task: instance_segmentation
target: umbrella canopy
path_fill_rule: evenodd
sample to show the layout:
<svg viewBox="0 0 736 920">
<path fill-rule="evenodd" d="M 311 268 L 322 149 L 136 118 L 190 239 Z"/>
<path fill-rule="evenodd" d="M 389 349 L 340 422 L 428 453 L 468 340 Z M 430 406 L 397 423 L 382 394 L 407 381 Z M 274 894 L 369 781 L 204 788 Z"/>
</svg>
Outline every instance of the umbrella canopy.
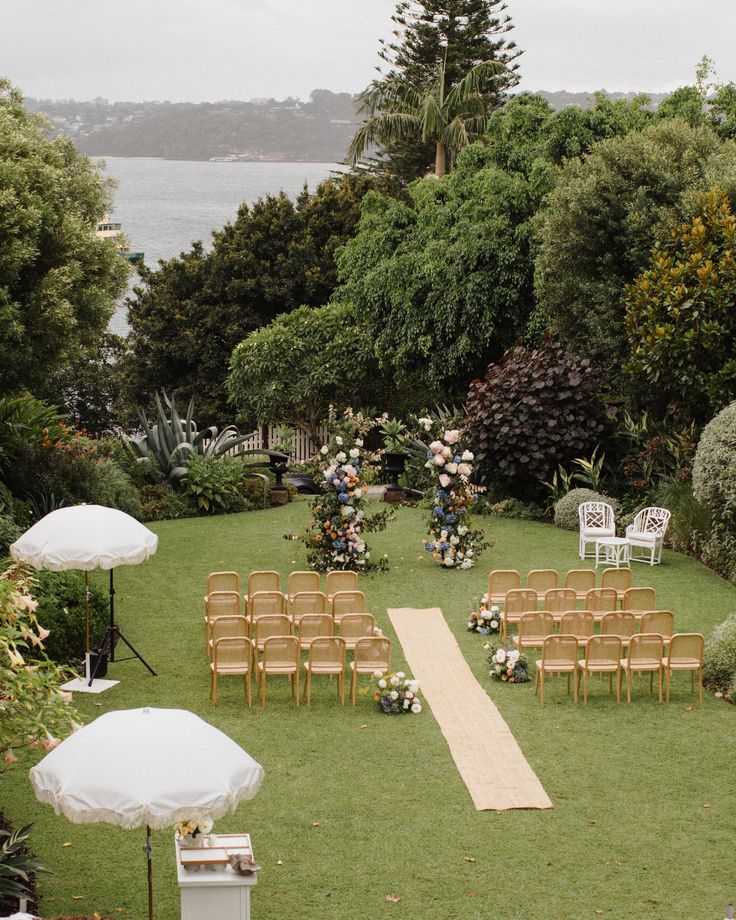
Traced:
<svg viewBox="0 0 736 920">
<path fill-rule="evenodd" d="M 67 738 L 29 772 L 37 798 L 76 823 L 106 822 L 130 829 L 146 825 L 153 828 L 163 828 L 192 817 L 217 818 L 234 810 L 240 802 L 256 796 L 263 779 L 264 769 L 230 738 L 194 714 L 184 710 L 144 708 L 107 713 Z"/>
<path fill-rule="evenodd" d="M 143 562 L 157 551 L 158 536 L 133 518 L 119 510 L 97 505 L 79 505 L 58 509 L 48 514 L 25 532 L 10 548 L 11 555 L 17 561 L 27 563 L 38 569 L 57 571 L 72 569 L 91 570 L 96 568 L 109 569 L 121 565 L 133 565 Z"/>
</svg>

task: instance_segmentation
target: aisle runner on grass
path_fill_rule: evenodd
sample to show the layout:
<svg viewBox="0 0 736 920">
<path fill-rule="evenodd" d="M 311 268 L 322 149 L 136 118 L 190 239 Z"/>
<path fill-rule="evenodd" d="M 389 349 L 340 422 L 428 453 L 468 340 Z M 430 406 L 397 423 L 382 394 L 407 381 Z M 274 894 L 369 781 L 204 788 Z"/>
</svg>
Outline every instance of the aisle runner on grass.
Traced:
<svg viewBox="0 0 736 920">
<path fill-rule="evenodd" d="M 412 676 L 420 681 L 422 695 L 430 706 L 450 749 L 452 756 L 478 810 L 500 810 L 530 808 L 549 809 L 552 804 L 504 720 L 471 671 L 439 608 L 424 609 L 394 608 L 387 611 L 403 648 Z"/>
</svg>

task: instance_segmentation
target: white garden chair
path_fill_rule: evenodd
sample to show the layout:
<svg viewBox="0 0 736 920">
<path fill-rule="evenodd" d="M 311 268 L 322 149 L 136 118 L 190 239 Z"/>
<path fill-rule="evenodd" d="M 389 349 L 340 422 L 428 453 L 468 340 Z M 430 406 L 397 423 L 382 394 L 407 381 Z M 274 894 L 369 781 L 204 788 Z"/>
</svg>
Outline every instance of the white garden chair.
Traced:
<svg viewBox="0 0 736 920">
<path fill-rule="evenodd" d="M 591 501 L 582 503 L 579 507 L 579 557 L 583 559 L 595 556 L 595 541 L 604 537 L 612 537 L 616 536 L 615 529 L 614 513 L 611 505 L 605 502 Z M 587 545 L 593 543 L 593 551 L 587 551 Z"/>
<path fill-rule="evenodd" d="M 626 528 L 626 538 L 630 546 L 630 561 L 648 562 L 652 566 L 660 563 L 664 538 L 671 516 L 670 511 L 660 507 L 648 507 L 639 512 L 631 525 Z"/>
</svg>

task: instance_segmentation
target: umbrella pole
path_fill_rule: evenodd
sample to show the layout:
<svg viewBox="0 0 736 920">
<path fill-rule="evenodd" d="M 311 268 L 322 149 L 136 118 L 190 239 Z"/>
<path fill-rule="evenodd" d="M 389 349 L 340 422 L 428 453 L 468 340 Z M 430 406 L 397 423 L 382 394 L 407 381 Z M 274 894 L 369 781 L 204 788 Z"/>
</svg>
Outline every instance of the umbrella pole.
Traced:
<svg viewBox="0 0 736 920">
<path fill-rule="evenodd" d="M 90 650 L 90 633 L 89 610 L 89 578 L 88 571 L 84 571 L 84 577 L 85 609 L 86 633 L 86 650 L 87 656 L 89 656 Z"/>
<path fill-rule="evenodd" d="M 143 849 L 146 851 L 147 863 L 148 904 L 148 916 L 149 920 L 153 920 L 153 891 L 152 868 L 152 836 L 150 826 L 146 824 L 146 844 Z"/>
</svg>

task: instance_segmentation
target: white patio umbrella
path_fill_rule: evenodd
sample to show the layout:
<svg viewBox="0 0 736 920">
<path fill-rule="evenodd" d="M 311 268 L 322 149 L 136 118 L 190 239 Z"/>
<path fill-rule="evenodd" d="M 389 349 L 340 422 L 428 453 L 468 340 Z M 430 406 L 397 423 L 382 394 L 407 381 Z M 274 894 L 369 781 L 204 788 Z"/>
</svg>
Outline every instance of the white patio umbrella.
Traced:
<svg viewBox="0 0 736 920">
<path fill-rule="evenodd" d="M 235 810 L 240 802 L 254 798 L 264 778 L 264 768 L 230 738 L 194 714 L 184 710 L 144 708 L 109 712 L 70 736 L 31 769 L 30 776 L 36 796 L 75 823 L 107 822 L 128 829 L 146 826 L 146 840 L 149 920 L 153 918 L 151 831 L 194 818 L 215 819 Z"/>
<path fill-rule="evenodd" d="M 114 591 L 113 568 L 119 565 L 133 565 L 144 561 L 157 551 L 158 536 L 132 517 L 119 510 L 97 505 L 79 505 L 57 509 L 45 516 L 25 532 L 10 548 L 11 556 L 17 561 L 29 564 L 36 568 L 57 571 L 75 569 L 83 570 L 85 574 L 86 648 L 88 657 L 90 649 L 88 572 L 96 568 L 110 570 L 110 622 L 103 645 L 108 642 L 112 660 L 114 660 L 114 642 L 119 637 L 154 675 L 153 670 L 123 636 L 114 621 Z"/>
</svg>

